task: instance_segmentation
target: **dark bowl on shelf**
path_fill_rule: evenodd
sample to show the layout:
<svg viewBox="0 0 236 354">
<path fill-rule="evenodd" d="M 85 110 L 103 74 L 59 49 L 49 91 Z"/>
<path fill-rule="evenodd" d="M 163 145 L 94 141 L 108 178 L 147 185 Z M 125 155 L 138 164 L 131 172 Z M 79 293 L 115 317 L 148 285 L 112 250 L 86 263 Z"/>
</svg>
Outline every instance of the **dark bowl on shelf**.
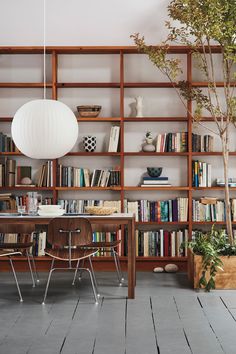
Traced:
<svg viewBox="0 0 236 354">
<path fill-rule="evenodd" d="M 147 172 L 150 177 L 159 177 L 161 175 L 162 171 L 162 167 L 147 167 Z"/>
<path fill-rule="evenodd" d="M 80 105 L 82 106 L 77 106 L 77 110 L 78 110 L 80 116 L 83 117 L 97 117 L 99 114 L 101 110 L 102 106 L 98 105 Z"/>
</svg>

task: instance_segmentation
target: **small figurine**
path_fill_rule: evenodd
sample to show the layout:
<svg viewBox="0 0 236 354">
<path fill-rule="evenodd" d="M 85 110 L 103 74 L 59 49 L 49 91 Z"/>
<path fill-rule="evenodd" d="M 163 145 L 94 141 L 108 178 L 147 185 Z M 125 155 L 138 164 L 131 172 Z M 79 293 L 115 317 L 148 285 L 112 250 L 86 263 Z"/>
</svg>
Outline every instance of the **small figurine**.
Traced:
<svg viewBox="0 0 236 354">
<path fill-rule="evenodd" d="M 143 111 L 142 113 L 143 107 L 143 97 L 141 96 L 139 96 L 135 98 L 136 102 L 136 117 L 143 117 Z"/>
<path fill-rule="evenodd" d="M 143 144 L 142 149 L 144 152 L 153 152 L 155 151 L 155 147 L 153 143 L 153 139 L 152 134 L 150 131 L 147 131 L 145 136 L 145 140 L 146 142 L 147 143 Z"/>
</svg>

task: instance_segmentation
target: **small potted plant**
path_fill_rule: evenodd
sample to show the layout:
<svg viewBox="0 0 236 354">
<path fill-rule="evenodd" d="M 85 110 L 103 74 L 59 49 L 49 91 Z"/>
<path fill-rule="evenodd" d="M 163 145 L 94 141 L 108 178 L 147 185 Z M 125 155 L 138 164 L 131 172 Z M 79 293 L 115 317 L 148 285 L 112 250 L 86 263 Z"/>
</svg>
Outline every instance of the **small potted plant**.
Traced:
<svg viewBox="0 0 236 354">
<path fill-rule="evenodd" d="M 151 132 L 149 131 L 147 131 L 145 137 L 145 143 L 143 144 L 142 149 L 145 152 L 151 152 L 155 151 L 155 146 L 153 144 L 153 137 Z"/>
</svg>

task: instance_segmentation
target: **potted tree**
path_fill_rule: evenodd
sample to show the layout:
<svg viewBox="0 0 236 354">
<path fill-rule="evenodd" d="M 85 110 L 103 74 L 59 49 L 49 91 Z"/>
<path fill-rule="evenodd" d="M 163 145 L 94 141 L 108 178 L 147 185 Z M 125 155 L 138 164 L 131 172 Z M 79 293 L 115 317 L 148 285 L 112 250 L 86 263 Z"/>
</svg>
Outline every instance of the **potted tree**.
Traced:
<svg viewBox="0 0 236 354">
<path fill-rule="evenodd" d="M 169 33 L 166 40 L 158 46 L 150 46 L 145 43 L 145 38 L 138 33 L 131 36 L 140 51 L 147 54 L 152 63 L 169 79 L 194 122 L 204 126 L 202 119 L 202 112 L 207 111 L 210 115 L 214 124 L 212 129 L 207 126 L 204 127 L 220 137 L 222 148 L 222 153 L 224 172 L 225 209 L 227 234 L 222 240 L 221 233 L 214 233 L 214 240 L 219 236 L 222 244 L 224 238 L 225 243 L 231 245 L 227 249 L 234 247 L 234 242 L 232 226 L 232 214 L 230 200 L 228 181 L 229 143 L 229 132 L 231 128 L 236 126 L 236 98 L 235 94 L 236 74 L 235 70 L 236 64 L 236 4 L 235 0 L 204 0 L 172 0 L 168 7 L 168 12 L 170 20 L 166 23 Z M 191 87 L 188 81 L 177 81 L 178 76 L 181 71 L 180 60 L 168 57 L 168 49 L 170 44 L 176 43 L 188 46 L 189 50 L 197 60 L 200 69 L 208 83 L 205 93 L 200 87 Z M 221 58 L 221 62 L 220 67 L 222 72 L 223 82 L 223 95 L 220 94 L 217 85 L 215 69 L 213 45 L 217 45 Z M 212 232 L 206 237 L 202 234 L 198 241 L 203 242 L 206 247 L 206 240 L 210 241 L 213 236 Z M 195 102 L 195 107 L 193 111 L 189 109 L 188 100 Z M 216 252 L 217 257 L 221 248 L 215 248 L 215 240 L 211 246 Z M 201 249 L 192 243 L 190 243 L 190 247 L 195 251 Z M 220 263 L 215 266 L 224 267 L 224 273 L 226 272 L 225 265 Z M 208 266 L 204 268 L 205 273 L 212 263 L 210 261 Z M 234 287 L 236 287 L 236 276 L 235 281 Z M 214 281 L 211 283 L 214 288 Z M 232 261 L 236 263 L 236 259 Z"/>
</svg>

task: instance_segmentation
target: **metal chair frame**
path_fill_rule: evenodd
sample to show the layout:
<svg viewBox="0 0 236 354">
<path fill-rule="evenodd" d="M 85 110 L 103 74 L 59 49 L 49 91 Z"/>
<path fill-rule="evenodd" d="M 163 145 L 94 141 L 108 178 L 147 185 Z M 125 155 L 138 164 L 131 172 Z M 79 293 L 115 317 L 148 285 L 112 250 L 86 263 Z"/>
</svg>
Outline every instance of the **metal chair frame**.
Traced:
<svg viewBox="0 0 236 354">
<path fill-rule="evenodd" d="M 14 249 L 14 255 L 19 254 L 17 255 L 22 255 L 22 253 L 21 249 L 25 249 L 26 255 L 27 260 L 31 276 L 32 282 L 32 287 L 35 287 L 36 283 L 39 283 L 39 278 L 38 273 L 36 267 L 35 260 L 33 255 L 29 253 L 28 248 L 30 247 L 25 247 L 23 242 L 22 244 L 17 242 L 16 245 L 18 247 L 14 247 L 14 243 L 9 244 L 9 249 Z M 30 230 L 29 234 L 34 234 L 35 232 L 36 231 L 32 231 L 35 225 L 31 224 L 14 224 L 4 223 L 0 225 L 0 232 L 4 234 L 11 233 L 27 234 L 28 233 L 27 228 L 31 229 Z M 4 242 L 4 246 L 2 249 L 0 244 L 0 250 L 3 249 L 1 250 L 7 249 L 8 244 Z M 22 228 L 22 230 L 18 230 L 18 228 Z M 32 264 L 33 266 L 33 270 L 32 268 Z M 10 254 L 13 255 L 13 253 Z"/>
<path fill-rule="evenodd" d="M 18 251 L 10 251 L 8 252 L 2 252 L 0 255 L 0 257 L 8 257 L 11 267 L 12 271 L 15 281 L 19 296 L 20 300 L 20 302 L 23 302 L 23 300 L 21 292 L 18 281 L 15 270 L 12 259 L 11 260 L 11 256 L 18 255 L 22 255 L 22 253 Z"/>
<path fill-rule="evenodd" d="M 68 253 L 69 257 L 68 262 L 68 267 L 54 267 L 55 257 L 52 259 L 51 266 L 48 277 L 42 304 L 44 305 L 46 300 L 49 286 L 51 278 L 53 272 L 57 270 L 72 270 L 76 272 L 79 270 L 88 272 L 88 273 L 90 277 L 92 288 L 95 301 L 96 305 L 98 302 L 98 297 L 99 295 L 97 289 L 97 284 L 92 264 L 91 257 L 92 255 L 96 254 L 98 250 L 94 249 L 92 253 L 88 256 L 88 255 L 81 257 L 77 260 L 72 259 L 72 249 L 74 249 L 74 246 L 72 246 L 72 233 L 78 233 L 78 235 L 81 231 L 80 229 L 72 230 L 67 230 L 59 229 L 59 233 L 69 234 L 68 235 L 68 245 L 63 247 L 68 249 Z M 80 261 L 87 258 L 89 259 L 89 261 L 91 269 L 83 267 L 79 268 Z M 73 261 L 77 261 L 76 267 L 72 267 L 72 263 Z M 62 260 L 64 259 L 60 258 L 58 258 Z"/>
</svg>

